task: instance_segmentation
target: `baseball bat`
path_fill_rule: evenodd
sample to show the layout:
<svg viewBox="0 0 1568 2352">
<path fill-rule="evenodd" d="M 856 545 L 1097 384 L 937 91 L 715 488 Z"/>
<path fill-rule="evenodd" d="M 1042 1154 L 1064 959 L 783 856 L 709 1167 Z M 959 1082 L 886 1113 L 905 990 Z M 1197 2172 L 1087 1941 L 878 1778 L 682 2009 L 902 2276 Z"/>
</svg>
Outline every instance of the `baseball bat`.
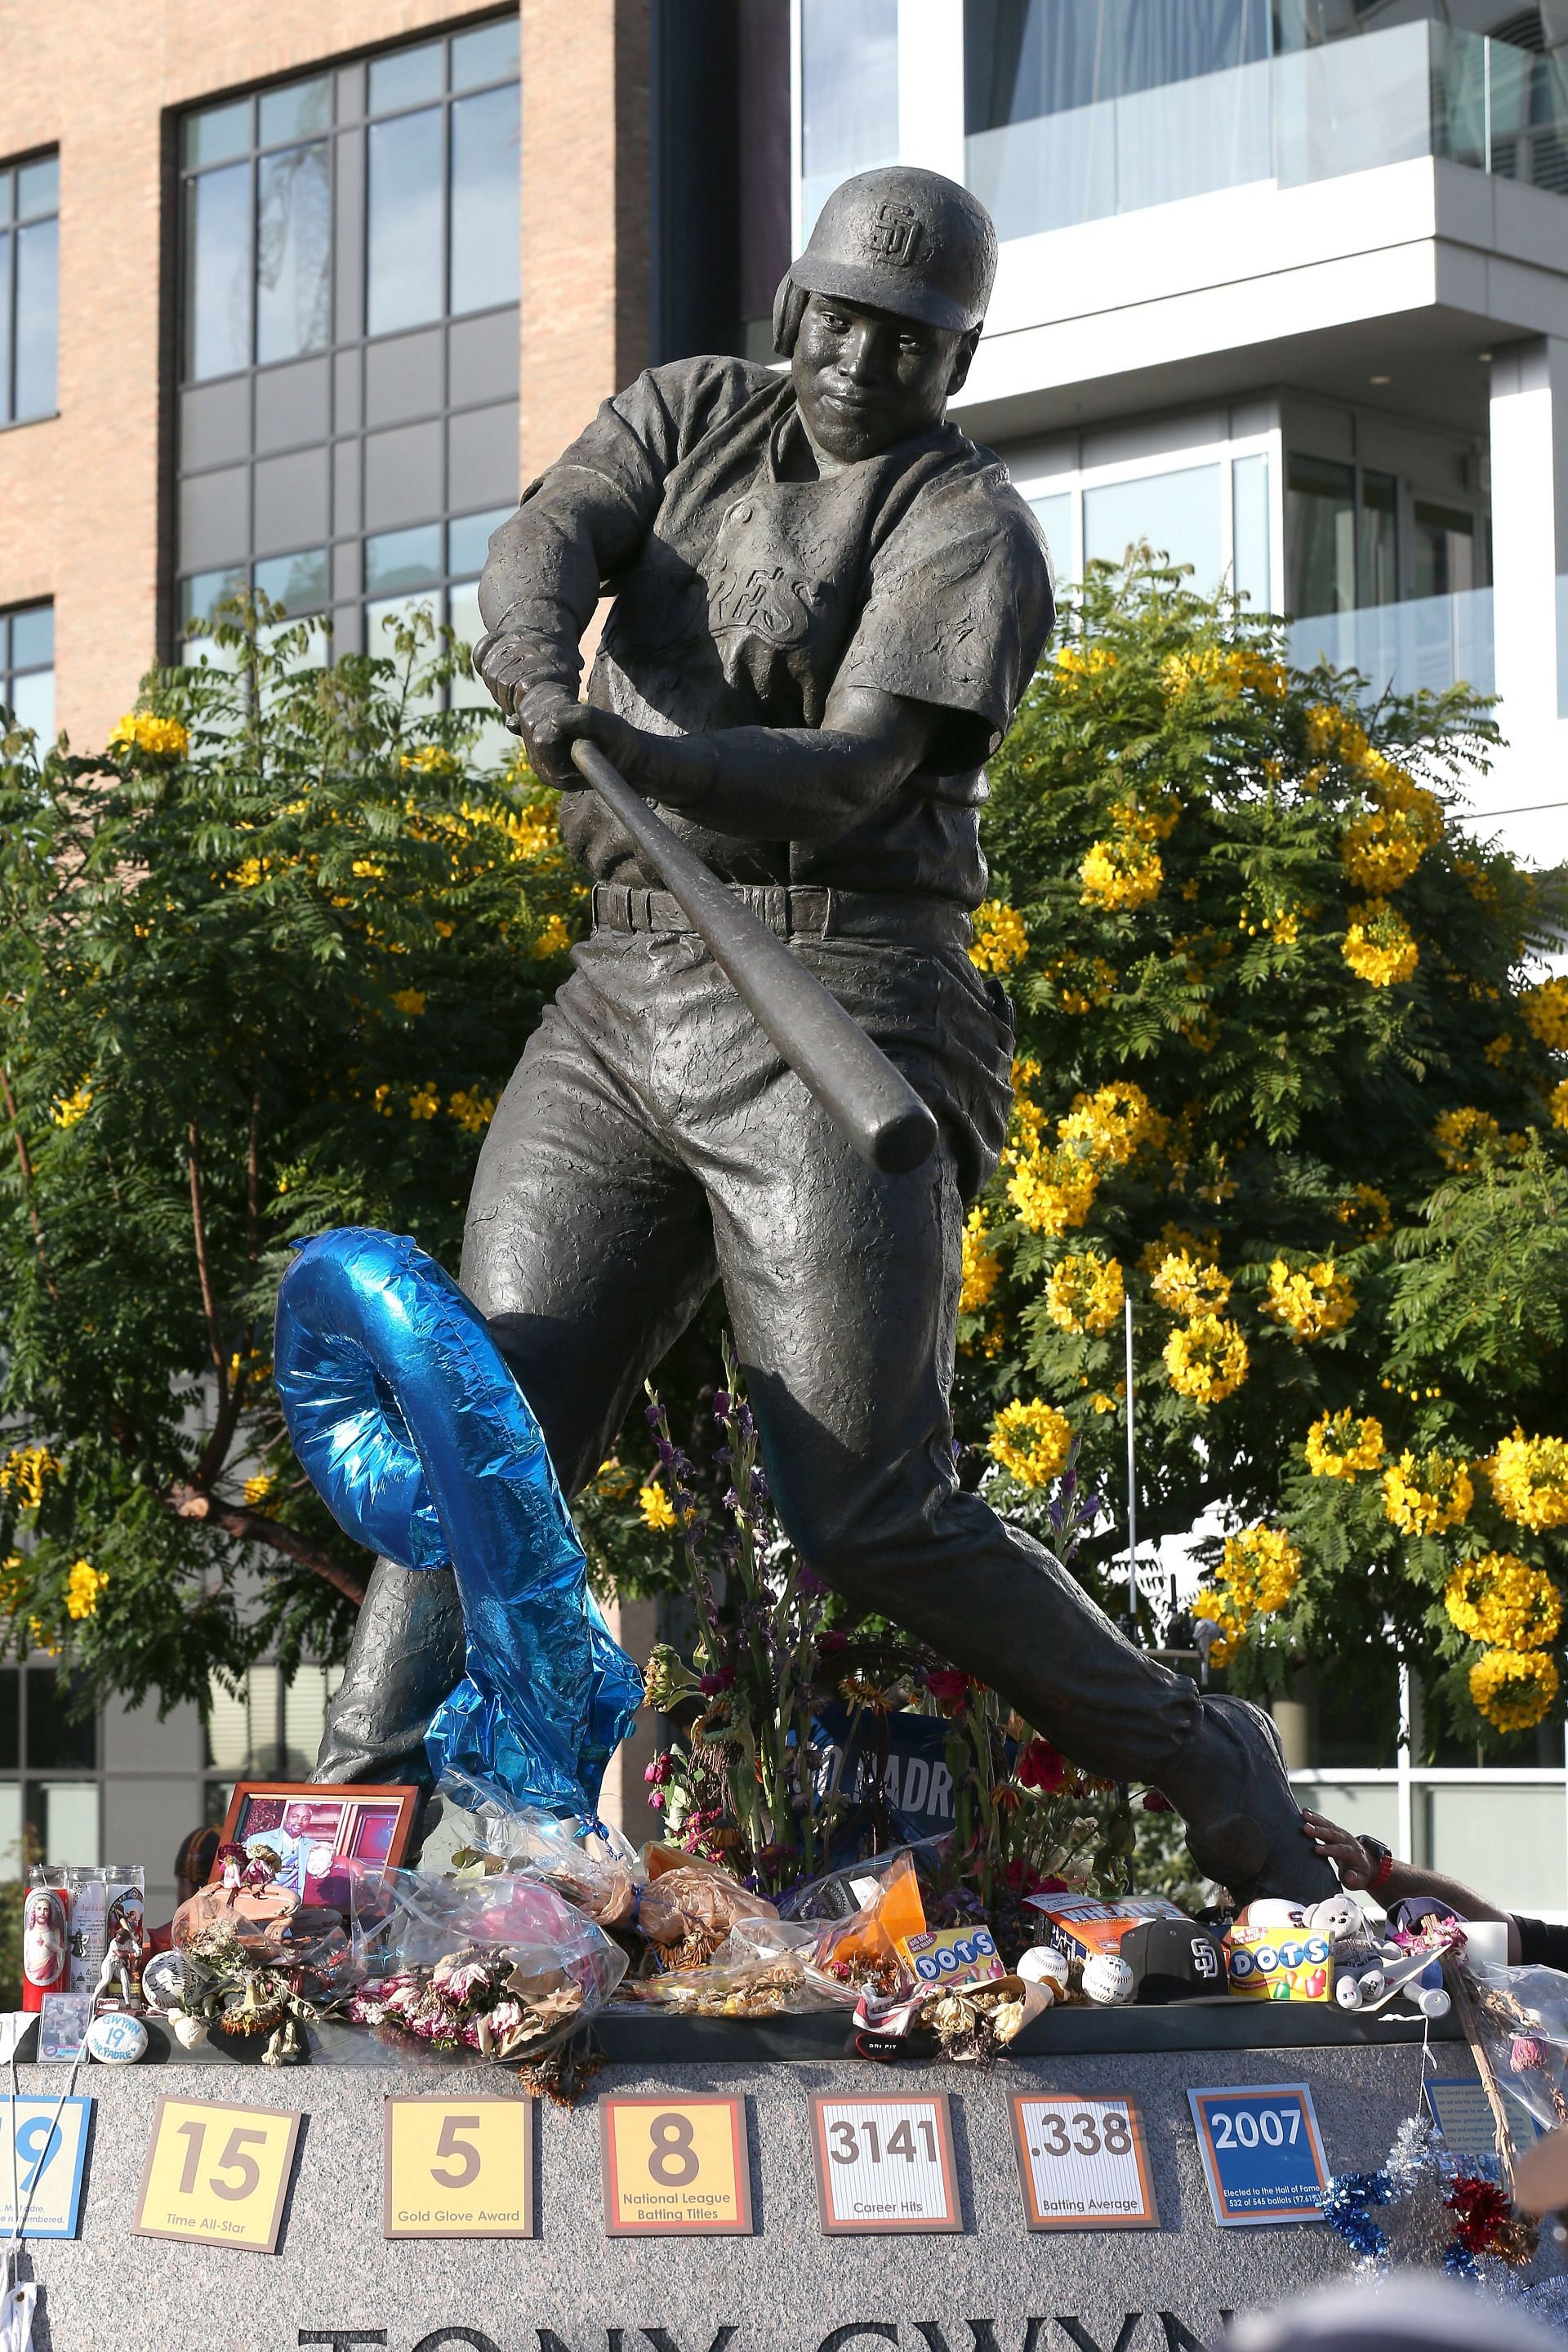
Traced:
<svg viewBox="0 0 1568 2352">
<path fill-rule="evenodd" d="M 929 1157 L 937 1138 L 935 1117 L 891 1062 L 816 978 L 634 791 L 599 748 L 581 739 L 573 745 L 573 761 L 655 871 L 769 1039 L 868 1163 L 886 1173 L 912 1171 Z"/>
</svg>

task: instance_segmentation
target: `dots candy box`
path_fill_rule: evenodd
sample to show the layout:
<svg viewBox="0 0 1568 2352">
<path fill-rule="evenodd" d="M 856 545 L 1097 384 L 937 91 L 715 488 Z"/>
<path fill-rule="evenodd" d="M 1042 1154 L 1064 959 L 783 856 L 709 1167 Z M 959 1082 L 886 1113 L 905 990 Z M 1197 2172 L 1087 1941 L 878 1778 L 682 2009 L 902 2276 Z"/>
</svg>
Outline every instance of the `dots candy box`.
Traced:
<svg viewBox="0 0 1568 2352">
<path fill-rule="evenodd" d="M 928 1930 L 900 1939 L 899 1950 L 921 1987 L 992 1981 L 1001 1979 L 1006 1971 L 990 1930 L 982 1924 L 965 1927 Z"/>
<path fill-rule="evenodd" d="M 1330 2001 L 1333 1989 L 1332 1950 L 1327 1938 L 1306 1928 L 1285 1926 L 1252 1927 L 1239 1924 L 1232 1927 L 1226 1939 L 1228 1990 L 1247 1997 L 1292 2001 Z"/>
</svg>

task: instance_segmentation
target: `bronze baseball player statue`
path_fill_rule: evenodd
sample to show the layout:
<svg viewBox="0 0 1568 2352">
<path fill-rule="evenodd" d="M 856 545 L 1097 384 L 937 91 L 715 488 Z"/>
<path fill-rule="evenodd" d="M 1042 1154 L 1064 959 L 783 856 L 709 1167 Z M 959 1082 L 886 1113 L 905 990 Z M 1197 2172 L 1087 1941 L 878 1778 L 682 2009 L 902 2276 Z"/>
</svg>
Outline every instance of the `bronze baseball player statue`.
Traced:
<svg viewBox="0 0 1568 2352">
<path fill-rule="evenodd" d="M 1127 1643 L 1053 1557 L 956 1482 L 949 1404 L 964 1210 L 996 1165 L 1009 1112 L 1013 1022 L 1005 993 L 969 961 L 970 914 L 986 887 L 978 838 L 984 761 L 1005 735 L 1054 619 L 1049 557 L 999 460 L 945 420 L 975 350 L 996 265 L 993 223 L 967 191 L 932 173 L 896 167 L 852 178 L 832 195 L 775 303 L 775 342 L 787 372 L 712 356 L 653 369 L 605 405 L 490 541 L 476 668 L 562 800 L 563 835 L 593 877 L 593 929 L 500 1102 L 473 1182 L 460 1274 L 536 1413 L 568 1495 L 602 1462 L 640 1384 L 721 1280 L 779 1513 L 798 1551 L 860 1611 L 884 1612 L 1002 1694 L 1084 1769 L 1159 1786 L 1184 1816 L 1197 1864 L 1236 1894 L 1318 1897 L 1337 1883 L 1306 1842 L 1268 1718 L 1173 1674 Z M 869 1164 L 760 1026 L 697 929 L 572 756 L 591 743 L 880 1047 L 934 1116 L 937 1141 L 920 1165 Z M 381 1563 L 376 1567 L 316 1771 L 320 1780 L 426 1780 L 424 1727 L 462 1673 L 461 1625 L 451 1575 Z M 604 593 L 614 599 L 583 703 L 579 646 Z"/>
</svg>

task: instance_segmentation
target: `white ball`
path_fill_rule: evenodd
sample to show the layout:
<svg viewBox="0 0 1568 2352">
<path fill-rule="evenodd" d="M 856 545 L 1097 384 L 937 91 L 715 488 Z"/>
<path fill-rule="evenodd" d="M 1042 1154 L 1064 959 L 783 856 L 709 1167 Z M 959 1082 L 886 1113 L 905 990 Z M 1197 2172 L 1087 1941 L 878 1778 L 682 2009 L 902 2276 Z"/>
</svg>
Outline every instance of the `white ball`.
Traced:
<svg viewBox="0 0 1568 2352">
<path fill-rule="evenodd" d="M 1067 1990 L 1069 1980 L 1068 1960 L 1055 1946 L 1040 1945 L 1026 1950 L 1017 1963 L 1016 1973 L 1024 1982 L 1050 1987 L 1054 1991 Z"/>
<path fill-rule="evenodd" d="M 1132 2000 L 1136 1981 L 1131 1969 L 1119 1955 L 1108 1952 L 1094 1952 L 1085 1961 L 1082 1973 L 1082 1989 L 1087 2000 L 1100 2005 L 1120 2005 Z"/>
<path fill-rule="evenodd" d="M 1247 1905 L 1237 1914 L 1237 1925 L 1262 1928 L 1299 1927 L 1305 1926 L 1305 1916 L 1302 1908 L 1281 1898 L 1258 1898 Z"/>
</svg>

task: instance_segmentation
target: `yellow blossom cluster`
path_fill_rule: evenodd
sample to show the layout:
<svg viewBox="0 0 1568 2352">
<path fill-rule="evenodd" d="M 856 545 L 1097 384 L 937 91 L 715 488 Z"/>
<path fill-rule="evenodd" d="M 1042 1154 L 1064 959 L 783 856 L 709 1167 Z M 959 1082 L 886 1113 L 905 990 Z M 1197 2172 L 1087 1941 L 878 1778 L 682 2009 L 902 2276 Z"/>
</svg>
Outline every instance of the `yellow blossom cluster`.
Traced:
<svg viewBox="0 0 1568 2352">
<path fill-rule="evenodd" d="M 959 1304 L 960 1313 L 979 1313 L 990 1300 L 1002 1273 L 1001 1260 L 989 1243 L 987 1217 L 983 1207 L 976 1205 L 968 1213 L 962 1240 L 962 1280 Z"/>
<path fill-rule="evenodd" d="M 390 1001 L 395 1007 L 408 1017 L 415 1018 L 422 1016 L 426 1009 L 426 992 L 412 988 L 392 992 Z"/>
<path fill-rule="evenodd" d="M 1259 887 L 1247 893 L 1237 914 L 1237 929 L 1248 937 L 1269 936 L 1276 945 L 1288 946 L 1297 942 L 1302 919 L 1309 919 L 1318 909 L 1279 891 Z"/>
<path fill-rule="evenodd" d="M 1175 829 L 1182 813 L 1182 803 L 1173 793 L 1157 790 L 1152 793 L 1130 796 L 1113 803 L 1109 813 L 1116 834 L 1147 843 L 1166 840 Z"/>
<path fill-rule="evenodd" d="M 1302 1557 L 1285 1531 L 1259 1524 L 1226 1539 L 1214 1587 L 1200 1592 L 1194 1605 L 1194 1616 L 1217 1624 L 1221 1635 L 1209 1648 L 1210 1664 L 1219 1668 L 1227 1664 L 1257 1617 L 1277 1612 L 1289 1598 L 1300 1579 Z"/>
<path fill-rule="evenodd" d="M 1068 644 L 1058 648 L 1056 662 L 1059 684 L 1064 690 L 1075 691 L 1081 681 L 1105 673 L 1117 666 L 1117 656 L 1113 649 L 1099 645 L 1085 646 Z"/>
<path fill-rule="evenodd" d="M 1165 1140 L 1169 1123 L 1152 1106 L 1142 1089 L 1131 1081 L 1113 1081 L 1091 1092 L 1079 1092 L 1058 1128 L 1062 1146 L 1102 1172 L 1129 1163 L 1142 1148 L 1159 1150 Z"/>
<path fill-rule="evenodd" d="M 1371 747 L 1364 748 L 1353 765 L 1369 782 L 1373 807 L 1348 826 L 1341 843 L 1341 859 L 1352 884 L 1377 896 L 1400 887 L 1412 877 L 1424 854 L 1443 836 L 1443 819 L 1436 797 Z"/>
<path fill-rule="evenodd" d="M 1545 1648 L 1555 1640 L 1562 1622 L 1562 1599 L 1551 1577 L 1510 1553 L 1490 1552 L 1461 1563 L 1449 1576 L 1443 1594 L 1447 1615 L 1459 1631 L 1473 1640 L 1493 1646 L 1520 1652 Z"/>
<path fill-rule="evenodd" d="M 532 942 L 531 952 L 535 959 L 541 960 L 565 952 L 572 944 L 572 935 L 563 917 L 558 913 L 552 913 L 542 927 Z"/>
<path fill-rule="evenodd" d="M 1408 1449 L 1384 1471 L 1384 1516 L 1403 1533 L 1418 1537 L 1434 1536 L 1465 1522 L 1474 1499 L 1474 1487 L 1466 1461 L 1432 1450 L 1418 1460 Z"/>
<path fill-rule="evenodd" d="M 1532 1728 L 1547 1717 L 1559 1689 L 1559 1672 L 1552 1659 L 1539 1651 L 1522 1652 L 1500 1647 L 1488 1650 L 1471 1667 L 1468 1678 L 1469 1695 L 1479 1712 L 1500 1731 L 1510 1733 Z"/>
<path fill-rule="evenodd" d="M 23 1509 L 36 1510 L 41 1505 L 46 1480 L 60 1474 L 60 1465 L 44 1445 L 16 1447 L 0 1463 L 0 1488 L 17 1496 Z"/>
<path fill-rule="evenodd" d="M 1206 686 L 1232 698 L 1248 689 L 1270 699 L 1281 699 L 1289 691 L 1289 677 L 1280 664 L 1249 648 L 1210 646 L 1187 654 L 1171 654 L 1161 665 L 1161 683 L 1167 702 Z"/>
<path fill-rule="evenodd" d="M 1340 1200 L 1334 1209 L 1335 1220 L 1355 1231 L 1362 1242 L 1374 1243 L 1386 1237 L 1393 1228 L 1392 1204 L 1386 1193 L 1368 1183 L 1357 1182 L 1350 1193 Z"/>
<path fill-rule="evenodd" d="M 1470 1172 L 1479 1164 L 1479 1147 L 1501 1145 L 1501 1131 L 1496 1118 L 1476 1107 L 1461 1107 L 1440 1115 L 1432 1130 L 1436 1150 L 1447 1166 L 1455 1172 Z"/>
<path fill-rule="evenodd" d="M 1055 1239 L 1083 1225 L 1098 1192 L 1099 1177 L 1093 1169 L 1064 1150 L 1022 1160 L 1008 1179 L 1007 1194 L 1020 1220 L 1027 1227 Z"/>
<path fill-rule="evenodd" d="M 639 1507 L 645 1525 L 654 1533 L 672 1532 L 678 1523 L 674 1507 L 665 1489 L 657 1483 L 642 1486 L 638 1492 Z"/>
<path fill-rule="evenodd" d="M 261 1509 L 271 1500 L 274 1482 L 269 1473 L 258 1473 L 246 1479 L 243 1487 L 243 1500 L 247 1508 Z"/>
<path fill-rule="evenodd" d="M 85 1078 L 71 1093 L 57 1101 L 51 1116 L 54 1124 L 64 1130 L 81 1121 L 90 1108 L 93 1099 L 93 1089 Z"/>
<path fill-rule="evenodd" d="M 1022 919 L 1013 908 L 994 898 L 985 900 L 973 911 L 973 935 L 969 953 L 972 962 L 981 971 L 1005 974 L 1025 961 L 1028 950 L 1027 933 Z"/>
<path fill-rule="evenodd" d="M 1145 1244 L 1140 1257 L 1140 1265 L 1143 1272 L 1152 1278 L 1156 1275 L 1164 1259 L 1169 1255 L 1184 1253 L 1195 1259 L 1212 1256 L 1218 1244 L 1218 1235 L 1212 1231 L 1205 1242 L 1186 1229 L 1168 1220 L 1163 1225 L 1158 1238 Z"/>
<path fill-rule="evenodd" d="M 1173 1313 L 1186 1317 L 1218 1313 L 1228 1302 L 1232 1282 L 1216 1265 L 1198 1255 L 1194 1247 L 1167 1252 L 1153 1267 L 1151 1286 L 1152 1294 L 1161 1306 Z"/>
<path fill-rule="evenodd" d="M 1163 879 L 1163 864 L 1158 851 L 1134 835 L 1116 835 L 1092 843 L 1079 867 L 1082 903 L 1111 911 L 1131 911 L 1149 904 L 1158 897 Z"/>
<path fill-rule="evenodd" d="M 1311 1424 L 1306 1443 L 1306 1459 L 1313 1475 L 1352 1480 L 1359 1472 L 1377 1470 L 1382 1465 L 1385 1447 L 1382 1424 L 1373 1415 L 1358 1416 L 1348 1409 L 1321 1416 Z"/>
<path fill-rule="evenodd" d="M 1136 1085 L 1119 1081 L 1075 1097 L 1068 1114 L 1058 1123 L 1056 1147 L 1046 1143 L 1047 1115 L 1027 1092 L 1037 1064 L 1016 1065 L 1013 1136 L 1004 1160 L 1010 1171 L 1007 1195 L 1023 1223 L 1055 1238 L 1084 1223 L 1102 1176 L 1127 1163 L 1143 1145 L 1157 1148 L 1164 1140 L 1166 1123 Z"/>
<path fill-rule="evenodd" d="M 1419 963 L 1419 947 L 1405 919 L 1381 897 L 1352 903 L 1342 954 L 1353 971 L 1370 986 L 1381 988 L 1404 982 L 1413 976 Z"/>
<path fill-rule="evenodd" d="M 1065 1415 L 1056 1407 L 1038 1401 L 1014 1401 L 1003 1408 L 994 1421 L 988 1449 L 993 1458 L 1022 1486 L 1037 1489 L 1058 1477 L 1065 1467 L 1071 1444 L 1071 1430 Z"/>
<path fill-rule="evenodd" d="M 1118 1258 L 1090 1251 L 1068 1254 L 1052 1269 L 1047 1282 L 1045 1298 L 1048 1316 L 1061 1329 L 1074 1335 L 1101 1334 L 1112 1328 L 1121 1317 L 1125 1294 L 1123 1272 Z"/>
<path fill-rule="evenodd" d="M 66 1612 L 73 1622 L 82 1622 L 95 1616 L 100 1599 L 109 1581 L 106 1572 L 99 1570 L 86 1558 L 76 1559 L 68 1572 L 65 1592 Z"/>
<path fill-rule="evenodd" d="M 1568 1128 L 1568 1078 L 1554 1087 L 1546 1097 L 1546 1105 L 1552 1124 L 1561 1128 Z"/>
<path fill-rule="evenodd" d="M 415 747 L 401 755 L 400 766 L 406 772 L 431 779 L 449 780 L 462 774 L 462 762 L 456 753 L 448 748 L 433 743 Z"/>
<path fill-rule="evenodd" d="M 1518 1429 L 1498 1444 L 1491 1466 L 1492 1489 L 1500 1509 L 1512 1522 L 1539 1532 L 1568 1525 L 1568 1440 L 1556 1436 L 1528 1437 Z"/>
<path fill-rule="evenodd" d="M 477 1134 L 488 1128 L 496 1108 L 496 1097 L 492 1095 L 481 1095 L 477 1088 L 457 1090 L 448 1097 L 447 1113 L 465 1133 Z"/>
<path fill-rule="evenodd" d="M 189 747 L 188 730 L 179 720 L 144 712 L 133 712 L 121 717 L 111 732 L 107 746 L 110 752 L 140 751 L 153 757 L 184 757 Z"/>
<path fill-rule="evenodd" d="M 437 1089 L 428 1081 L 411 1091 L 409 1101 L 409 1118 L 416 1121 L 434 1119 L 440 1110 L 440 1097 Z"/>
<path fill-rule="evenodd" d="M 1244 1383 L 1249 1366 L 1249 1351 L 1245 1339 L 1234 1322 L 1212 1313 L 1198 1314 L 1169 1334 L 1163 1352 L 1169 1384 L 1180 1394 L 1205 1406 L 1225 1401 Z"/>
<path fill-rule="evenodd" d="M 1046 975 L 1055 987 L 1058 1002 L 1062 1010 L 1072 1015 L 1084 1015 L 1109 1003 L 1116 985 L 1117 974 L 1112 965 L 1098 955 L 1063 956 L 1053 960 L 1046 968 Z"/>
<path fill-rule="evenodd" d="M 1553 1051 L 1568 1050 L 1568 977 L 1557 976 L 1524 992 L 1520 1001 L 1520 1013 L 1530 1029 L 1542 1045 Z"/>
<path fill-rule="evenodd" d="M 1295 1271 L 1279 1257 L 1270 1265 L 1268 1291 L 1259 1312 L 1280 1324 L 1298 1343 L 1314 1341 L 1346 1327 L 1356 1312 L 1357 1300 L 1345 1277 L 1337 1271 L 1331 1259 L 1316 1262 Z"/>
</svg>

